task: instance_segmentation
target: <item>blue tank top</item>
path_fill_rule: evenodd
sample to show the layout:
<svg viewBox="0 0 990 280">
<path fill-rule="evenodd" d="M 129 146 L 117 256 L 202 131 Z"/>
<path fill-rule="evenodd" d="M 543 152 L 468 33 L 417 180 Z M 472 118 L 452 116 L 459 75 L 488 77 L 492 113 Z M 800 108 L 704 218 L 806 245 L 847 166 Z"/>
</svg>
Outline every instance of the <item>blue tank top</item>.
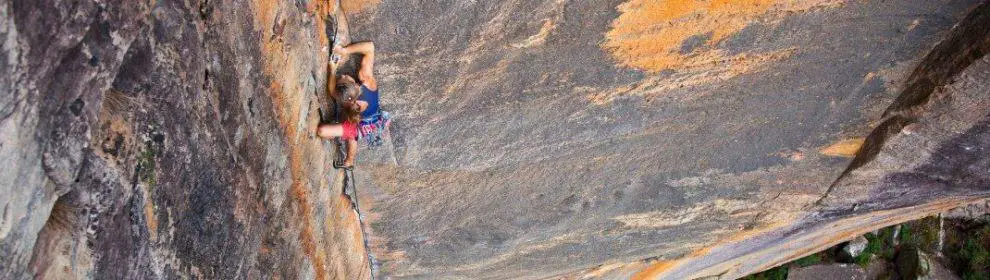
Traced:
<svg viewBox="0 0 990 280">
<path fill-rule="evenodd" d="M 379 92 L 370 90 L 365 86 L 361 84 L 361 94 L 358 99 L 367 102 L 368 104 L 367 108 L 361 112 L 361 118 L 364 120 L 369 119 L 378 115 L 379 113 Z"/>
</svg>

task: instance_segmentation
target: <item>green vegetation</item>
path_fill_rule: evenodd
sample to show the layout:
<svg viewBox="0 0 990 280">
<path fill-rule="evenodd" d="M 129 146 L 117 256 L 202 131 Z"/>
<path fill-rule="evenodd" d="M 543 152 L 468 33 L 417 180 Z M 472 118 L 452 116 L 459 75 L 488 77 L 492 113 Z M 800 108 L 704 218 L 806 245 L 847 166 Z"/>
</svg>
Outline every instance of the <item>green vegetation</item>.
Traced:
<svg viewBox="0 0 990 280">
<path fill-rule="evenodd" d="M 934 216 L 906 223 L 901 226 L 900 235 L 901 244 L 912 245 L 923 250 L 923 251 L 932 252 L 936 251 L 939 240 L 939 219 Z"/>
<path fill-rule="evenodd" d="M 990 251 L 990 245 L 990 225 L 984 225 L 976 230 L 974 234 L 969 234 L 963 242 L 958 254 L 957 258 L 961 260 L 960 265 L 961 275 L 964 280 L 977 279 L 990 279 Z"/>
<path fill-rule="evenodd" d="M 816 253 L 799 259 L 794 261 L 793 264 L 798 266 L 800 267 L 804 267 L 813 265 L 818 264 L 822 262 L 822 258 L 820 255 L 820 253 Z"/>
<path fill-rule="evenodd" d="M 149 191 L 153 188 L 156 183 L 156 177 L 155 170 L 156 166 L 155 157 L 155 153 L 154 148 L 150 142 L 147 142 L 145 149 L 141 153 L 139 159 L 138 157 L 139 172 L 138 176 L 141 181 L 146 183 L 149 187 Z"/>
<path fill-rule="evenodd" d="M 751 280 L 782 280 L 787 279 L 790 267 L 805 267 L 822 263 L 822 253 L 817 253 L 804 257 L 787 264 L 773 268 L 769 270 L 756 274 L 750 275 L 742 279 Z"/>
<path fill-rule="evenodd" d="M 853 260 L 853 262 L 863 267 L 867 267 L 874 255 L 887 260 L 893 260 L 896 251 L 896 247 L 891 241 L 893 240 L 894 230 L 891 226 L 883 229 L 879 230 L 877 234 L 872 233 L 868 233 L 864 236 L 868 241 L 867 246 L 862 253 Z"/>
<path fill-rule="evenodd" d="M 881 251 L 882 247 L 882 242 L 880 238 L 871 233 L 867 233 L 865 237 L 867 238 L 868 242 L 866 249 L 858 256 L 854 258 L 854 263 L 864 267 L 868 265 L 872 257 L 876 254 Z"/>
<path fill-rule="evenodd" d="M 788 273 L 789 268 L 785 265 L 786 266 L 781 266 L 773 268 L 769 270 L 756 274 L 750 275 L 742 279 L 749 280 L 786 280 Z"/>
<path fill-rule="evenodd" d="M 787 278 L 790 269 L 821 264 L 829 264 L 842 261 L 855 263 L 865 268 L 872 262 L 885 262 L 893 266 L 898 250 L 906 248 L 917 248 L 931 256 L 937 255 L 940 240 L 941 220 L 937 217 L 928 217 L 923 219 L 881 229 L 873 233 L 868 233 L 864 235 L 868 242 L 863 252 L 852 260 L 839 260 L 839 246 L 801 258 L 790 263 L 756 274 L 742 278 L 749 280 L 782 280 Z M 940 262 L 948 266 L 964 280 L 990 279 L 990 223 L 947 219 L 945 223 L 945 240 L 942 252 L 946 258 Z M 890 270 L 878 275 L 879 279 L 895 279 L 897 272 Z"/>
</svg>

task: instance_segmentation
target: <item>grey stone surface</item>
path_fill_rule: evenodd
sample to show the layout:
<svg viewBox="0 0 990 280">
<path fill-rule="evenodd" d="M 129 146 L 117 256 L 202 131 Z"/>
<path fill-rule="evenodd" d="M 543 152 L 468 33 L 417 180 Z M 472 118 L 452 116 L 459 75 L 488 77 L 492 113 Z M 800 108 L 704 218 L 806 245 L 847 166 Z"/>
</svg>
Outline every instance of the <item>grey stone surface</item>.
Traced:
<svg viewBox="0 0 990 280">
<path fill-rule="evenodd" d="M 948 219 L 955 218 L 973 220 L 982 221 L 986 221 L 990 220 L 990 200 L 985 200 L 982 202 L 969 205 L 948 211 L 941 216 Z"/>
<path fill-rule="evenodd" d="M 372 186 L 379 218 L 373 226 L 384 274 L 399 279 L 460 278 L 498 279 L 593 275 L 602 267 L 619 267 L 611 277 L 629 277 L 628 271 L 688 259 L 663 272 L 674 279 L 698 276 L 690 273 L 723 267 L 718 260 L 733 259 L 761 247 L 742 248 L 694 259 L 692 253 L 748 234 L 771 231 L 792 237 L 829 220 L 881 209 L 930 203 L 944 195 L 902 196 L 904 204 L 887 204 L 871 187 L 836 187 L 835 194 L 821 199 L 832 184 L 850 165 L 850 160 L 822 155 L 819 150 L 841 140 L 869 136 L 888 108 L 903 92 L 923 89 L 908 81 L 912 73 L 927 73 L 929 68 L 954 75 L 959 72 L 955 64 L 923 60 L 980 1 L 835 1 L 843 4 L 799 11 L 771 20 L 745 21 L 745 28 L 705 47 L 753 57 L 777 51 L 788 54 L 760 65 L 758 71 L 698 81 L 697 71 L 717 76 L 721 68 L 645 70 L 620 66 L 623 62 L 603 47 L 619 13 L 616 1 L 507 2 L 461 1 L 435 4 L 386 0 L 352 18 L 354 38 L 375 40 L 380 46 L 380 72 L 385 104 L 396 116 L 391 146 L 362 153 L 361 185 Z M 733 269 L 742 275 L 788 253 L 784 252 Z M 879 179 L 899 169 L 899 165 L 886 165 L 869 175 Z M 553 28 L 537 44 L 521 44 L 548 26 Z M 695 47 L 694 38 L 677 45 L 677 53 Z M 925 158 L 928 150 L 911 149 L 912 159 Z M 975 113 L 986 110 L 965 105 L 954 110 Z M 905 180 L 905 188 L 919 191 L 925 188 Z M 961 118 L 971 124 L 984 117 L 972 115 Z M 936 147 L 949 139 L 939 138 L 929 143 Z M 969 176 L 947 170 L 946 177 Z M 984 193 L 974 185 L 964 193 Z"/>
<path fill-rule="evenodd" d="M 931 264 L 931 271 L 929 275 L 929 279 L 938 280 L 957 280 L 962 279 L 958 276 L 950 269 L 944 264 L 938 261 L 933 260 L 930 264 Z"/>
<path fill-rule="evenodd" d="M 5 1 L 0 5 L 4 34 L 3 54 L 4 97 L 0 106 L 0 133 L 3 139 L 0 155 L 9 166 L 0 173 L 0 192 L 7 194 L 0 201 L 3 206 L 3 217 L 0 223 L 0 263 L 6 264 L 0 270 L 0 277 L 6 278 L 24 275 L 34 242 L 56 198 L 69 190 L 80 171 L 89 141 L 90 127 L 95 121 L 102 93 L 108 88 L 128 46 L 138 33 L 143 19 L 140 15 L 149 9 L 146 3 L 119 1 L 104 3 L 84 1 L 71 6 L 57 1 Z"/>
<path fill-rule="evenodd" d="M 980 0 L 898 1 L 788 1 L 766 11 L 750 7 L 671 45 L 677 59 L 695 61 L 660 70 L 627 65 L 637 58 L 617 54 L 622 48 L 608 45 L 624 36 L 610 35 L 621 17 L 639 8 L 614 0 L 568 1 L 381 1 L 353 4 L 351 32 L 355 40 L 373 39 L 379 48 L 378 72 L 386 109 L 396 114 L 391 142 L 378 149 L 363 149 L 356 174 L 371 225 L 373 250 L 385 279 L 671 278 L 736 277 L 785 262 L 805 249 L 832 245 L 880 226 L 987 197 L 987 68 L 986 9 L 973 10 Z M 10 167 L 0 168 L 0 279 L 271 278 L 365 279 L 367 265 L 350 204 L 338 197 L 341 178 L 329 170 L 330 146 L 312 135 L 325 70 L 324 1 L 109 1 L 7 1 L 0 2 L 0 160 Z M 852 160 L 819 153 L 830 144 L 866 136 L 867 149 Z M 718 13 L 701 9 L 697 18 L 718 20 Z"/>
<path fill-rule="evenodd" d="M 853 260 L 863 252 L 866 248 L 868 244 L 868 240 L 863 236 L 859 236 L 844 245 L 840 248 L 839 257 L 848 260 Z"/>
<path fill-rule="evenodd" d="M 809 220 L 741 242 L 711 249 L 706 257 L 696 258 L 664 273 L 675 278 L 702 275 L 720 274 L 729 277 L 741 277 L 747 274 L 745 267 L 764 267 L 766 259 L 781 264 L 794 258 L 778 259 L 804 246 L 829 246 L 879 228 L 936 214 L 963 205 L 982 202 L 986 197 L 987 174 L 977 170 L 988 170 L 990 163 L 981 155 L 988 137 L 990 98 L 985 81 L 990 78 L 990 57 L 984 56 L 990 49 L 989 33 L 990 6 L 984 5 L 974 10 L 940 43 L 919 64 L 908 79 L 903 93 L 910 102 L 895 102 L 886 110 L 887 125 L 881 123 L 872 133 L 857 156 L 831 188 L 835 190 L 818 202 L 824 209 L 809 216 Z"/>
<path fill-rule="evenodd" d="M 892 268 L 892 264 L 884 260 L 877 260 L 881 257 L 874 256 L 872 260 L 868 264 L 866 268 L 866 273 L 867 279 L 881 279 L 884 277 L 891 277 L 894 273 Z"/>
<path fill-rule="evenodd" d="M 286 278 L 367 279 L 367 268 L 349 204 L 339 198 L 340 179 L 329 167 L 330 145 L 311 135 L 317 124 L 315 94 L 322 92 L 326 69 L 325 4 L 307 1 L 179 1 L 54 0 L 48 1 L 0 1 L 0 163 L 0 218 L 0 279 L 229 279 Z"/>
</svg>

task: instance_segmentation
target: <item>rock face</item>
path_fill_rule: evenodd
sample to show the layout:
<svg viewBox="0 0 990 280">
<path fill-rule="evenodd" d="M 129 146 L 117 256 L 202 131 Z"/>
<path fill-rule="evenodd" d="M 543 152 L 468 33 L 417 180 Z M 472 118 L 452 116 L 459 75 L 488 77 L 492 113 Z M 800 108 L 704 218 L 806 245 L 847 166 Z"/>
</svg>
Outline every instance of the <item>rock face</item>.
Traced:
<svg viewBox="0 0 990 280">
<path fill-rule="evenodd" d="M 690 279 L 717 276 L 730 280 L 823 249 L 879 227 L 945 210 L 987 195 L 985 149 L 987 110 L 982 54 L 987 53 L 987 8 L 973 9 L 983 1 L 463 1 L 429 3 L 385 0 L 350 17 L 354 39 L 376 40 L 380 51 L 378 66 L 386 106 L 396 117 L 392 145 L 362 154 L 361 185 L 371 189 L 378 220 L 374 222 L 375 254 L 382 260 L 381 273 L 397 279 L 467 278 L 472 279 L 573 277 Z"/>
<path fill-rule="evenodd" d="M 63 279 L 204 278 L 215 279 L 280 278 L 367 279 L 367 265 L 353 213 L 332 187 L 341 180 L 328 168 L 331 148 L 311 134 L 317 124 L 315 94 L 324 90 L 327 37 L 323 28 L 330 1 L 147 1 L 113 0 L 65 1 L 0 1 L 0 37 L 3 41 L 0 59 L 0 158 L 5 166 L 0 172 L 0 205 L 0 279 Z"/>
<path fill-rule="evenodd" d="M 879 228 L 990 197 L 990 111 L 990 6 L 978 0 L 618 1 L 411 1 L 344 1 L 353 40 L 375 40 L 379 52 L 376 66 L 386 108 L 396 116 L 389 144 L 360 153 L 357 180 L 362 207 L 371 207 L 371 245 L 382 279 L 606 278 L 732 279 L 801 257 Z M 370 276 L 356 216 L 340 193 L 343 178 L 329 168 L 333 145 L 313 137 L 326 74 L 326 20 L 334 3 L 313 0 L 5 1 L 0 4 L 0 158 L 6 167 L 0 169 L 0 279 L 248 278 L 365 279 Z"/>
</svg>

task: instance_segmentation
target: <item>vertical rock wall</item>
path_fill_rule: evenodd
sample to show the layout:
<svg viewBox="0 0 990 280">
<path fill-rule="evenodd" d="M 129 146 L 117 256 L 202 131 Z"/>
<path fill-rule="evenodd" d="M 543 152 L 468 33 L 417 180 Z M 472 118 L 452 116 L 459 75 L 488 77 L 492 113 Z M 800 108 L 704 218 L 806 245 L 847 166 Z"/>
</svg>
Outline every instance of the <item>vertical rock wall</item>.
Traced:
<svg viewBox="0 0 990 280">
<path fill-rule="evenodd" d="M 344 1 L 355 40 L 375 40 L 384 107 L 396 115 L 391 141 L 383 147 L 362 150 L 357 173 L 364 207 L 372 207 L 373 248 L 383 275 L 393 278 L 656 278 L 735 277 L 792 259 L 860 232 L 986 197 L 986 59 L 986 5 L 980 0 L 896 1 L 807 0 L 713 1 L 401 1 Z M 317 94 L 324 94 L 327 45 L 325 20 L 334 3 L 320 0 L 125 0 L 51 1 L 5 0 L 0 7 L 0 199 L 0 278 L 211 278 L 364 279 L 370 277 L 356 216 L 340 193 L 343 178 L 330 168 L 331 145 L 315 138 Z"/>
<path fill-rule="evenodd" d="M 103 279 L 196 277 L 217 279 L 268 278 L 359 279 L 369 277 L 360 237 L 351 207 L 339 196 L 340 179 L 330 167 L 331 145 L 313 137 L 317 121 L 315 94 L 323 93 L 327 47 L 324 20 L 333 3 L 329 1 L 281 1 L 166 0 L 160 1 L 3 1 L 0 5 L 0 37 L 3 41 L 0 106 L 0 155 L 6 167 L 0 173 L 2 216 L 0 223 L 0 279 L 49 278 L 91 278 Z"/>
<path fill-rule="evenodd" d="M 959 192 L 928 191 L 927 180 L 905 180 L 897 192 L 881 192 L 885 184 L 842 181 L 830 188 L 852 166 L 864 163 L 856 151 L 880 130 L 896 134 L 900 128 L 888 130 L 886 109 L 908 91 L 948 82 L 938 73 L 954 66 L 926 57 L 956 57 L 935 47 L 960 35 L 952 28 L 966 20 L 983 1 L 720 0 L 716 1 L 383 1 L 351 18 L 352 34 L 377 41 L 384 108 L 395 114 L 391 146 L 363 153 L 359 174 L 372 194 L 378 219 L 373 223 L 376 256 L 381 257 L 383 275 L 401 279 L 461 278 L 478 279 L 583 277 L 655 279 L 685 279 L 722 275 L 730 280 L 870 228 L 950 207 L 987 194 L 984 187 L 960 188 Z M 982 178 L 980 166 L 967 169 L 938 169 L 942 178 Z M 982 120 L 986 107 L 962 105 L 955 110 L 975 113 L 962 118 L 968 127 Z M 955 144 L 946 138 L 909 138 L 924 147 Z M 900 165 L 885 165 L 867 175 L 877 178 L 903 171 Z M 906 149 L 902 158 L 927 158 L 928 149 Z M 917 71 L 933 74 L 930 84 L 915 85 Z M 974 38 L 988 25 L 969 22 Z M 827 227 L 842 224 L 841 234 L 828 235 Z M 895 202 L 887 199 L 908 189 L 910 194 Z M 807 242 L 805 233 L 822 238 L 824 243 Z"/>
</svg>

